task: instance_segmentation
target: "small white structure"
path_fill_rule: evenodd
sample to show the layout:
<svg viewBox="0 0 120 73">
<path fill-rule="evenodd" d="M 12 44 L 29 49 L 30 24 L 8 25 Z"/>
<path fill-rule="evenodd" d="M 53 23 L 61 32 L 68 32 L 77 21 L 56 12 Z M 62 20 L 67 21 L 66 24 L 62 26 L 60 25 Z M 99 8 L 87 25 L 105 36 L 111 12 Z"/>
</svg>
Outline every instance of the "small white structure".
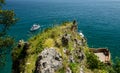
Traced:
<svg viewBox="0 0 120 73">
<path fill-rule="evenodd" d="M 40 25 L 38 24 L 33 24 L 33 25 L 30 30 L 30 31 L 34 31 L 39 29 L 40 27 Z"/>
<path fill-rule="evenodd" d="M 19 40 L 18 46 L 19 45 L 21 45 L 25 43 L 24 40 Z"/>
<path fill-rule="evenodd" d="M 83 39 L 84 35 L 81 31 L 79 34 Z"/>
</svg>

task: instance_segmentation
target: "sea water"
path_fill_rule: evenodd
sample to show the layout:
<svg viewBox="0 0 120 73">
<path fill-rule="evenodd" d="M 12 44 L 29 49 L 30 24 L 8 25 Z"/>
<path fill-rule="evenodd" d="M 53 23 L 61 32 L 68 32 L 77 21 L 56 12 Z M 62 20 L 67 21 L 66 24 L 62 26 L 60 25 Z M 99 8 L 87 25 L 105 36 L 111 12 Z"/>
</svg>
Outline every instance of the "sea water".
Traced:
<svg viewBox="0 0 120 73">
<path fill-rule="evenodd" d="M 33 36 L 34 34 L 29 33 L 29 31 L 31 27 L 34 23 L 37 23 L 41 25 L 41 30 L 39 30 L 40 32 L 45 28 L 54 26 L 52 25 L 54 24 L 59 24 L 65 21 L 73 21 L 74 19 L 77 20 L 79 29 L 80 32 L 81 30 L 87 39 L 88 45 L 90 47 L 100 48 L 98 47 L 106 47 L 110 50 L 113 60 L 116 56 L 120 57 L 120 16 L 120 1 L 90 1 L 72 2 L 45 2 L 30 0 L 32 1 L 8 0 L 4 8 L 7 9 L 12 9 L 15 11 L 17 19 L 18 17 L 19 19 L 19 20 L 8 32 L 9 35 L 13 36 L 16 40 L 16 42 L 21 39 L 24 39 L 26 42 L 28 38 Z M 7 61 L 6 65 L 0 68 L 0 73 L 10 73 L 11 71 L 12 62 L 11 58 L 10 53 L 7 56 Z"/>
</svg>

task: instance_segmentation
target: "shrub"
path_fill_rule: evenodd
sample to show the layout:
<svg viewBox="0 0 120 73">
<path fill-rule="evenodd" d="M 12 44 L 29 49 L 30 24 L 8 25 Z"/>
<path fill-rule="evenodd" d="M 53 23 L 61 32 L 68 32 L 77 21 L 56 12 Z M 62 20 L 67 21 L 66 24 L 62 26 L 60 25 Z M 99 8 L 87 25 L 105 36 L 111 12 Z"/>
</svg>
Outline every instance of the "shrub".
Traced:
<svg viewBox="0 0 120 73">
<path fill-rule="evenodd" d="M 44 49 L 46 47 L 48 47 L 49 48 L 54 46 L 55 44 L 54 40 L 50 38 L 48 38 L 48 40 L 47 38 L 43 44 Z"/>
<path fill-rule="evenodd" d="M 64 67 L 62 68 L 55 72 L 58 73 L 65 73 L 65 68 Z"/>
<path fill-rule="evenodd" d="M 73 73 L 77 73 L 79 68 L 78 67 L 79 64 L 75 63 L 70 63 L 70 67 Z"/>
<path fill-rule="evenodd" d="M 99 58 L 95 55 L 93 54 L 95 53 L 90 52 L 86 54 L 87 62 L 88 68 L 93 69 L 91 70 L 96 69 L 104 69 L 105 67 L 105 65 L 101 62 L 99 62 L 101 61 L 97 59 Z"/>
<path fill-rule="evenodd" d="M 117 57 L 115 60 L 114 69 L 116 72 L 117 73 L 119 73 L 120 71 L 120 58 Z"/>
</svg>

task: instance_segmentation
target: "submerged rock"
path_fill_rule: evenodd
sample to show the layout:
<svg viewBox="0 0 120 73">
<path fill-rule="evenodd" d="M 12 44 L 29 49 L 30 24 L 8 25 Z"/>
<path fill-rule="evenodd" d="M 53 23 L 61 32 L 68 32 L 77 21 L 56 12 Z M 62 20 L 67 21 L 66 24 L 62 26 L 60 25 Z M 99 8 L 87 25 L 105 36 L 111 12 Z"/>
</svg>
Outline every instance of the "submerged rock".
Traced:
<svg viewBox="0 0 120 73">
<path fill-rule="evenodd" d="M 62 58 L 58 52 L 53 48 L 48 48 L 50 49 L 44 49 L 40 54 L 36 63 L 36 68 L 35 73 L 53 73 L 57 70 L 62 67 Z"/>
</svg>

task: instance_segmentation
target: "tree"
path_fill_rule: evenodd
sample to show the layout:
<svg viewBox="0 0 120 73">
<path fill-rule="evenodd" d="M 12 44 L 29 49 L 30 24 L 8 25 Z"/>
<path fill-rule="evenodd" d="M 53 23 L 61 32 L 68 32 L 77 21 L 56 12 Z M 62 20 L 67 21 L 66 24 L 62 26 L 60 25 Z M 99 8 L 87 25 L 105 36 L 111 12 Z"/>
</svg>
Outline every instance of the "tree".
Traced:
<svg viewBox="0 0 120 73">
<path fill-rule="evenodd" d="M 120 71 L 120 58 L 116 57 L 115 60 L 113 67 L 116 72 L 117 73 L 119 73 Z"/>
<path fill-rule="evenodd" d="M 13 24 L 15 24 L 17 20 L 17 18 L 15 18 L 15 14 L 13 10 L 3 10 L 2 7 L 5 3 L 5 0 L 0 0 L 0 65 L 2 65 L 4 61 L 4 58 L 6 57 L 4 57 L 7 52 L 7 48 L 9 48 L 13 45 L 14 41 L 13 38 L 7 35 L 7 32 L 12 25 L 13 27 Z"/>
</svg>

